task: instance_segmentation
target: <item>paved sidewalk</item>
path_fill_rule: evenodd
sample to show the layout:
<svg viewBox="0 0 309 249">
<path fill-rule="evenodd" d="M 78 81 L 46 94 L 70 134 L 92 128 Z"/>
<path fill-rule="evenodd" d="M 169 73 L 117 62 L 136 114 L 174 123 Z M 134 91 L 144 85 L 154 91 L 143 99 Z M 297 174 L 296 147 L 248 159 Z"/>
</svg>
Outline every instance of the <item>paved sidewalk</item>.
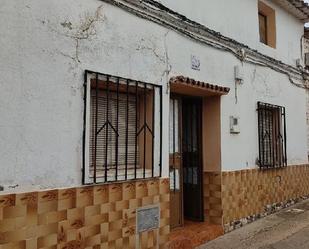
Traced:
<svg viewBox="0 0 309 249">
<path fill-rule="evenodd" d="M 300 203 L 252 223 L 225 235 L 202 246 L 198 247 L 200 249 L 309 249 L 309 199 Z"/>
</svg>

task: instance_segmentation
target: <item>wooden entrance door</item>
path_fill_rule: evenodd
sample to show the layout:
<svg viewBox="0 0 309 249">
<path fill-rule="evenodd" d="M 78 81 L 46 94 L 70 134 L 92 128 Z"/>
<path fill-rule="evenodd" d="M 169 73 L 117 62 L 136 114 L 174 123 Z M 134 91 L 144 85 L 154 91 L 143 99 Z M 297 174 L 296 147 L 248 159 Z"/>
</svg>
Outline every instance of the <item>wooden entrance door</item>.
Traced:
<svg viewBox="0 0 309 249">
<path fill-rule="evenodd" d="M 170 100 L 170 104 L 169 135 L 169 150 L 170 180 L 170 222 L 171 228 L 175 228 L 183 225 L 183 206 L 182 202 L 183 198 L 182 183 L 182 167 L 181 144 L 181 98 L 172 97 Z"/>
<path fill-rule="evenodd" d="M 183 176 L 183 192 L 184 214 L 185 219 L 196 221 L 204 221 L 203 202 L 203 189 L 202 172 L 203 174 L 202 165 L 202 99 L 196 98 L 183 98 L 182 101 L 182 139 L 182 154 Z"/>
</svg>

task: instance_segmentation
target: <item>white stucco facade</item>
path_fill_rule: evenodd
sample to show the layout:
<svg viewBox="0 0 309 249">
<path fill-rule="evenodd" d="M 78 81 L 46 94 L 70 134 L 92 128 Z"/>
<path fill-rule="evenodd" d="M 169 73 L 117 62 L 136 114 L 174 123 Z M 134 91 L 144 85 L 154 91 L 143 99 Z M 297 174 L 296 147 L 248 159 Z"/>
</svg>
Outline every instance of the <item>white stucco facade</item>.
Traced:
<svg viewBox="0 0 309 249">
<path fill-rule="evenodd" d="M 0 185 L 21 187 L 26 186 L 50 187 L 77 186 L 81 184 L 82 170 L 82 149 L 84 101 L 83 96 L 84 73 L 85 69 L 163 85 L 163 176 L 168 177 L 168 135 L 169 101 L 168 82 L 170 77 L 181 75 L 231 88 L 230 94 L 222 97 L 221 112 L 222 171 L 256 167 L 256 161 L 258 154 L 258 144 L 256 102 L 261 101 L 286 107 L 288 164 L 302 164 L 307 162 L 306 93 L 304 89 L 292 85 L 286 75 L 267 68 L 240 62 L 234 55 L 198 43 L 162 26 L 142 19 L 102 1 L 94 0 L 81 0 L 49 1 L 29 0 L 7 1 L 1 2 L 0 11 L 0 159 L 1 170 Z M 260 43 L 258 35 L 257 0 L 217 1 L 198 1 L 193 5 L 187 1 L 176 1 L 165 0 L 161 2 L 178 12 L 250 47 L 293 66 L 297 65 L 295 60 L 301 57 L 300 40 L 303 33 L 303 24 L 283 9 L 267 1 L 276 10 L 277 30 L 277 49 L 270 48 Z M 235 115 L 240 116 L 240 135 L 229 134 L 229 117 Z M 244 82 L 235 89 L 234 68 L 238 64 L 244 73 Z M 197 56 L 201 62 L 200 71 L 191 70 L 191 55 Z"/>
</svg>

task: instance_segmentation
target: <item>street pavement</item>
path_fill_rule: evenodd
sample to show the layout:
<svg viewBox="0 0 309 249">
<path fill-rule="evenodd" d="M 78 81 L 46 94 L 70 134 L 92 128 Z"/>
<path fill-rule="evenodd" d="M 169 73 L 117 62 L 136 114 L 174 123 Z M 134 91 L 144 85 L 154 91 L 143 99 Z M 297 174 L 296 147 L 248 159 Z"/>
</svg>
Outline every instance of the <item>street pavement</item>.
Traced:
<svg viewBox="0 0 309 249">
<path fill-rule="evenodd" d="M 306 200 L 272 215 L 266 217 L 227 234 L 202 246 L 198 247 L 198 249 L 309 249 L 309 200 Z"/>
</svg>

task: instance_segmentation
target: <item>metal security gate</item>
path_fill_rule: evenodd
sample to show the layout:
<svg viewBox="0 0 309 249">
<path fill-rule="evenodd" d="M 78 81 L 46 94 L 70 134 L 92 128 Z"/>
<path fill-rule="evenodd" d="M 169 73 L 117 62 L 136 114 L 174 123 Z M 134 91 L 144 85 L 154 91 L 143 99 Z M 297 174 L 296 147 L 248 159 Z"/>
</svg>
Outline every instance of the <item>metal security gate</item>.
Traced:
<svg viewBox="0 0 309 249">
<path fill-rule="evenodd" d="M 202 161 L 202 100 L 198 98 L 183 98 L 182 103 L 182 122 L 183 136 L 182 143 L 183 177 L 183 189 L 184 217 L 189 220 L 200 221 L 204 221 L 203 212 L 203 204 Z"/>
</svg>

